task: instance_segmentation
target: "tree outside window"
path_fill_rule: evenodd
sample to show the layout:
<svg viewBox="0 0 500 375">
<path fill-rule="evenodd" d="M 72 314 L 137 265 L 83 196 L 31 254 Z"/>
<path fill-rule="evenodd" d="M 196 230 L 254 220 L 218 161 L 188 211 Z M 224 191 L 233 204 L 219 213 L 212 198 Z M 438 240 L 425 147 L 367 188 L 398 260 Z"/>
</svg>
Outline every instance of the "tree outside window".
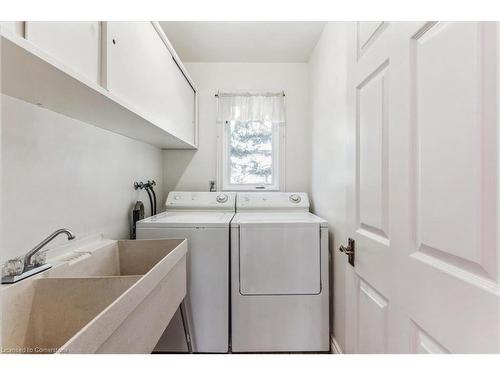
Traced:
<svg viewBox="0 0 500 375">
<path fill-rule="evenodd" d="M 230 180 L 231 184 L 266 184 L 268 185 L 273 183 L 273 125 L 269 122 L 231 122 L 229 126 L 230 140 L 229 144 L 230 166 Z"/>
</svg>

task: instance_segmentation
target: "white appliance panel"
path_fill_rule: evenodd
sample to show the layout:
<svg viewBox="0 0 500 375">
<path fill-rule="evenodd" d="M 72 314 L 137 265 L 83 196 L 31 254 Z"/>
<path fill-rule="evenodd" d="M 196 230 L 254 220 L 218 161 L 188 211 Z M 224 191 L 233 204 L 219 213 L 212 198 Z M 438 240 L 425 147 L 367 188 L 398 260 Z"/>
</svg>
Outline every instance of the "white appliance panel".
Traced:
<svg viewBox="0 0 500 375">
<path fill-rule="evenodd" d="M 239 290 L 239 246 L 238 242 L 239 228 L 233 227 L 231 231 L 231 281 L 232 285 L 231 292 L 232 304 L 231 302 L 232 351 L 236 353 L 241 352 L 316 352 L 329 351 L 330 347 L 329 312 L 328 250 L 328 228 L 321 227 L 321 290 L 320 294 L 308 295 L 242 295 Z"/>
<path fill-rule="evenodd" d="M 187 272 L 188 282 L 187 304 L 192 317 L 191 331 L 196 351 L 211 353 L 228 353 L 229 306 L 229 228 L 224 228 L 162 228 L 154 227 L 137 229 L 138 239 L 173 238 L 188 238 Z M 180 319 L 173 319 L 171 324 L 167 328 L 155 350 L 169 352 L 185 352 L 186 346 L 183 331 L 179 329 Z"/>
<path fill-rule="evenodd" d="M 231 343 L 233 352 L 288 352 L 329 351 L 329 288 L 328 265 L 328 229 L 325 221 L 309 212 L 309 201 L 306 193 L 258 192 L 260 193 L 237 193 L 237 212 L 231 223 Z"/>
<path fill-rule="evenodd" d="M 293 223 L 289 224 L 273 223 L 242 223 L 240 227 L 239 240 L 240 293 L 244 295 L 273 295 L 296 294 L 318 294 L 321 290 L 320 245 L 320 228 L 318 224 L 312 223 Z"/>
</svg>

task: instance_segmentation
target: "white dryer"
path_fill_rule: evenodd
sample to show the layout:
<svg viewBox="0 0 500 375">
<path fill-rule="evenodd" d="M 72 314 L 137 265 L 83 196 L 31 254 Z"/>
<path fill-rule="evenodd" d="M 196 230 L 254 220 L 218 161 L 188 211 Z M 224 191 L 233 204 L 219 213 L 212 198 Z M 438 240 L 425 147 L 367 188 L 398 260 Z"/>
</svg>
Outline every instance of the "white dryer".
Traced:
<svg viewBox="0 0 500 375">
<path fill-rule="evenodd" d="M 194 352 L 215 353 L 228 353 L 229 337 L 229 225 L 235 211 L 235 193 L 195 192 L 170 192 L 167 198 L 165 212 L 137 222 L 137 239 L 173 238 L 188 238 L 187 270 L 188 280 L 187 305 L 191 319 L 190 328 Z M 155 349 L 161 352 L 186 352 L 187 347 L 182 324 L 181 314 L 177 311 Z"/>
<path fill-rule="evenodd" d="M 260 192 L 258 193 L 237 193 L 236 212 L 231 224 L 231 335 L 233 352 L 320 352 L 329 350 L 329 299 L 328 254 L 328 230 L 326 221 L 310 213 L 307 193 Z"/>
</svg>

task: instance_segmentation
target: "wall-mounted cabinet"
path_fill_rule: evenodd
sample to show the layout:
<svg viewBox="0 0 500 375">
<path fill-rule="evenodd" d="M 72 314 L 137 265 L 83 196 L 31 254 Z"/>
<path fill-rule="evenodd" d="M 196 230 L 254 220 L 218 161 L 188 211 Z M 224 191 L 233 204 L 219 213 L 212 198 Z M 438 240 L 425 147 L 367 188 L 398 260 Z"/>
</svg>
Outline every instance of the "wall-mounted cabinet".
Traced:
<svg viewBox="0 0 500 375">
<path fill-rule="evenodd" d="M 100 22 L 31 22 L 25 22 L 24 30 L 26 39 L 45 52 L 66 65 L 71 67 L 76 71 L 96 83 L 100 83 Z"/>
<path fill-rule="evenodd" d="M 108 90 L 112 93 L 135 105 L 138 109 L 150 115 L 154 122 L 166 131 L 190 143 L 195 144 L 195 99 L 196 93 L 177 63 L 162 38 L 162 30 L 157 30 L 151 22 L 107 22 L 105 31 L 106 37 L 106 76 L 103 82 Z"/>
<path fill-rule="evenodd" d="M 182 148 L 195 149 L 197 145 L 197 95 L 196 88 L 158 23 L 150 22 L 26 22 L 21 26 L 0 23 L 1 47 L 2 93 L 46 108 L 117 133 L 164 148 Z"/>
</svg>

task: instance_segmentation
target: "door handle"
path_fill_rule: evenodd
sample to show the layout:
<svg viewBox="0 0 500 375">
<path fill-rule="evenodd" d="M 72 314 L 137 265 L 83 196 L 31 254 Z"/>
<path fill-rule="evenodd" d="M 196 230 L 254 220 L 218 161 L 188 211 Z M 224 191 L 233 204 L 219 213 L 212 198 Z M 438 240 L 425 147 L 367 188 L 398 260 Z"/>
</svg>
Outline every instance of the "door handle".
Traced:
<svg viewBox="0 0 500 375">
<path fill-rule="evenodd" d="M 354 267 L 355 257 L 355 243 L 354 239 L 350 238 L 348 238 L 348 246 L 346 247 L 342 245 L 339 247 L 339 251 L 346 254 L 348 257 L 348 261 L 350 265 Z"/>
</svg>

